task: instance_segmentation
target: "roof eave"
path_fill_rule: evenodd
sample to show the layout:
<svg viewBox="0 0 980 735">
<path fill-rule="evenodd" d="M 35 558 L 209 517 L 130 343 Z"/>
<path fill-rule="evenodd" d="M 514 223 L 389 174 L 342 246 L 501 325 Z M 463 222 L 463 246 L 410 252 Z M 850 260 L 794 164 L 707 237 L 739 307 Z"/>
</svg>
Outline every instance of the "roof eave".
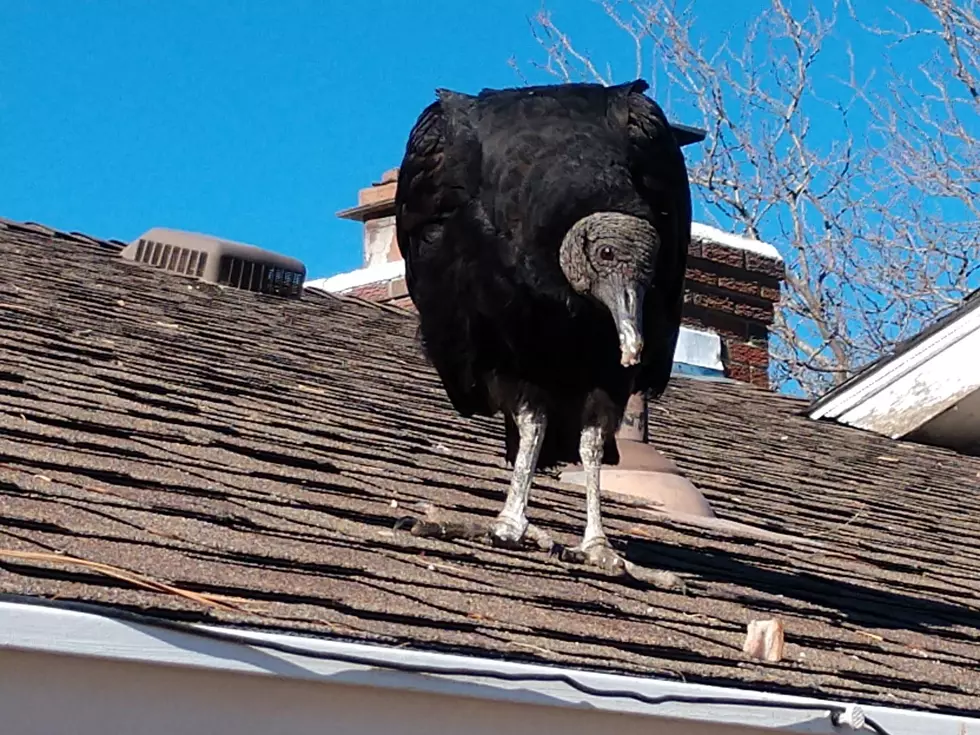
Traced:
<svg viewBox="0 0 980 735">
<path fill-rule="evenodd" d="M 381 217 L 392 216 L 395 214 L 395 205 L 394 198 L 386 198 L 378 201 L 352 207 L 337 212 L 336 217 L 360 222 Z"/>
<path fill-rule="evenodd" d="M 534 703 L 555 706 L 642 714 L 658 718 L 831 734 L 841 732 L 832 723 L 827 712 L 847 706 L 838 702 L 679 682 L 402 649 L 295 635 L 276 634 L 216 626 L 171 623 L 109 610 L 82 611 L 54 602 L 0 602 L 0 649 L 10 649 L 231 672 L 257 674 L 300 680 L 316 680 L 514 703 Z M 967 725 L 980 728 L 980 720 L 917 711 L 873 706 L 856 708 L 892 732 L 959 735 Z M 634 699 L 585 693 L 555 678 L 569 679 L 597 691 L 628 691 L 655 698 L 698 698 L 703 701 L 645 703 Z M 313 652 L 316 658 L 263 646 L 270 644 Z M 427 671 L 418 674 L 395 669 L 405 663 Z M 704 697 L 729 700 L 725 705 L 703 702 Z"/>
<path fill-rule="evenodd" d="M 980 376 L 970 377 L 968 363 L 960 363 L 960 352 L 975 341 L 980 343 L 980 302 L 976 303 L 910 349 L 876 363 L 817 400 L 807 409 L 806 414 L 813 419 L 829 419 L 866 429 L 894 438 L 901 438 L 926 423 L 961 397 L 980 387 Z M 890 405 L 889 396 L 897 390 L 907 394 L 908 384 L 913 384 L 919 389 L 916 409 L 908 411 L 904 419 L 896 420 L 894 412 L 887 416 L 876 404 Z M 950 381 L 950 373 L 963 373 L 963 379 Z M 931 409 L 920 401 L 929 396 Z"/>
</svg>

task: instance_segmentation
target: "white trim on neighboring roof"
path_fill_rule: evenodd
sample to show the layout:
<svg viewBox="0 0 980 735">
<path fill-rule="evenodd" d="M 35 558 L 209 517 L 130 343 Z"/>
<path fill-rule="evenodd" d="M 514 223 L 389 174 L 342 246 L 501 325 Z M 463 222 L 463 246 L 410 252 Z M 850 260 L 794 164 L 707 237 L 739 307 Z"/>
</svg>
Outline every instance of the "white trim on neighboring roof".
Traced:
<svg viewBox="0 0 980 735">
<path fill-rule="evenodd" d="M 332 293 L 342 293 L 358 287 L 378 282 L 390 281 L 404 276 L 405 270 L 405 262 L 400 259 L 395 261 L 390 261 L 377 265 L 362 268 L 328 277 L 309 280 L 304 283 L 305 288 L 314 288 Z"/>
<path fill-rule="evenodd" d="M 707 224 L 694 222 L 691 229 L 692 237 L 733 248 L 752 252 L 761 256 L 780 261 L 783 260 L 777 249 L 772 245 L 766 242 L 754 239 L 741 235 L 724 231 Z"/>
<path fill-rule="evenodd" d="M 224 627 L 196 625 L 191 627 L 226 632 L 258 642 L 269 641 L 335 655 L 367 657 L 377 661 L 402 662 L 429 667 L 505 672 L 525 676 L 562 673 L 595 689 L 639 692 L 652 697 L 674 696 L 739 698 L 747 704 L 664 703 L 656 706 L 625 698 L 611 698 L 585 694 L 561 682 L 509 681 L 473 676 L 406 673 L 326 659 L 316 659 L 253 646 L 201 637 L 159 626 L 119 620 L 100 614 L 13 602 L 0 602 L 0 648 L 156 664 L 194 667 L 217 671 L 249 673 L 293 679 L 343 683 L 515 703 L 525 703 L 632 713 L 674 719 L 832 735 L 851 731 L 832 726 L 824 708 L 844 703 L 721 687 L 600 673 L 463 656 L 357 644 L 300 635 L 271 634 Z M 871 706 L 858 708 L 893 735 L 960 735 L 980 727 L 980 720 L 901 709 Z M 813 704 L 814 710 L 786 710 L 771 705 L 777 702 Z"/>
<path fill-rule="evenodd" d="M 816 403 L 809 413 L 812 419 L 834 419 L 846 424 L 895 438 L 900 438 L 923 425 L 973 392 L 980 389 L 980 371 L 975 370 L 980 358 L 980 308 L 974 308 L 910 349 L 870 369 L 843 387 L 838 395 Z"/>
</svg>

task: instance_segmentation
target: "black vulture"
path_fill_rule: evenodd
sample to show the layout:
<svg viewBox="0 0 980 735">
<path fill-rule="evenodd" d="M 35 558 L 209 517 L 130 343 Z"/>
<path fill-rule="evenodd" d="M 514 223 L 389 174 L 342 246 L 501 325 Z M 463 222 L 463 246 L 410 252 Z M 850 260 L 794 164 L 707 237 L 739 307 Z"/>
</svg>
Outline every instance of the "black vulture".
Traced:
<svg viewBox="0 0 980 735">
<path fill-rule="evenodd" d="M 411 129 L 398 175 L 395 202 L 397 243 L 405 262 L 406 287 L 418 313 L 421 343 L 456 411 L 464 417 L 505 415 L 505 458 L 513 467 L 512 482 L 501 512 L 485 531 L 494 544 L 512 548 L 532 539 L 551 547 L 548 536 L 527 522 L 526 509 L 534 472 L 581 460 L 586 476 L 586 523 L 582 540 L 566 557 L 622 574 L 626 564 L 608 543 L 600 516 L 599 465 L 619 463 L 615 437 L 631 393 L 659 396 L 668 385 L 681 319 L 684 280 L 691 226 L 691 196 L 684 155 L 661 107 L 644 94 L 648 83 L 638 80 L 614 86 L 581 83 L 484 90 L 476 96 L 440 89 Z"/>
</svg>

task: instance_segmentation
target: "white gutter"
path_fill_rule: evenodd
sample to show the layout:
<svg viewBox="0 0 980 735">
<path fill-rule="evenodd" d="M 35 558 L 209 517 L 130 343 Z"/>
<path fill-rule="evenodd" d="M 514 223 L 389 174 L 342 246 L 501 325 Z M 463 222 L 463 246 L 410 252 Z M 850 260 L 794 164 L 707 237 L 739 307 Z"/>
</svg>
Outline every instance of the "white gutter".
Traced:
<svg viewBox="0 0 980 735">
<path fill-rule="evenodd" d="M 394 665 L 410 664 L 438 670 L 450 668 L 496 672 L 529 677 L 562 674 L 590 687 L 606 691 L 629 691 L 652 697 L 673 696 L 739 698 L 744 704 L 722 706 L 702 703 L 668 703 L 653 705 L 622 697 L 613 698 L 583 693 L 563 682 L 503 681 L 489 676 L 403 672 L 323 658 L 313 658 L 242 643 L 218 640 L 153 624 L 123 620 L 101 614 L 16 602 L 0 602 L 0 648 L 154 664 L 184 666 L 202 669 L 385 688 L 514 703 L 534 703 L 546 706 L 636 713 L 661 718 L 824 735 L 856 732 L 847 726 L 833 727 L 827 715 L 827 708 L 844 706 L 836 702 L 647 678 L 633 677 L 462 656 L 389 648 L 293 635 L 268 634 L 225 627 L 184 624 L 182 628 L 232 635 L 258 643 L 281 644 L 340 657 L 360 656 Z M 872 718 L 891 735 L 959 735 L 980 730 L 980 720 L 880 707 L 861 707 L 866 716 Z M 778 703 L 813 705 L 813 709 L 779 709 Z"/>
</svg>

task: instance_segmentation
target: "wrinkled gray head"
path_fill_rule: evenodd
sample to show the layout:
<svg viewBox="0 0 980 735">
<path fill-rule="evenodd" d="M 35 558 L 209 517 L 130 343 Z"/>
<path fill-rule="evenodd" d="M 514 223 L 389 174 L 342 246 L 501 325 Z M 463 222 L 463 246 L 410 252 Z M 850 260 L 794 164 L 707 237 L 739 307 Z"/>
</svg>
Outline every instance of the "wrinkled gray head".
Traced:
<svg viewBox="0 0 980 735">
<path fill-rule="evenodd" d="M 609 309 L 618 331 L 621 350 L 621 363 L 625 366 L 635 365 L 640 361 L 643 345 L 642 307 L 646 289 L 651 282 L 660 242 L 657 232 L 648 221 L 633 216 L 612 212 L 598 212 L 582 218 L 569 229 L 562 242 L 559 258 L 560 265 L 572 288 L 578 293 L 595 298 Z"/>
</svg>

